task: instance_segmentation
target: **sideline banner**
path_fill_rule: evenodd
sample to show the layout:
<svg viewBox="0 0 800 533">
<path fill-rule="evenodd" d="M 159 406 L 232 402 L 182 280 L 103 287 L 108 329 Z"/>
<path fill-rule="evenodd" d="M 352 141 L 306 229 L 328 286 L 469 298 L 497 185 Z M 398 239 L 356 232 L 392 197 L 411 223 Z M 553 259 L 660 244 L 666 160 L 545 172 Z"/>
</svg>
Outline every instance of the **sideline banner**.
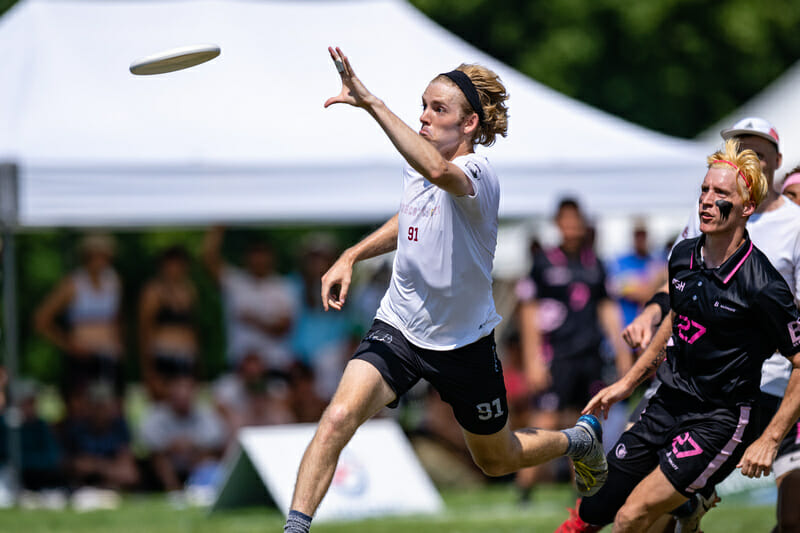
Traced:
<svg viewBox="0 0 800 533">
<path fill-rule="evenodd" d="M 388 419 L 366 421 L 342 452 L 330 489 L 314 517 L 315 522 L 330 520 L 348 520 L 385 515 L 435 513 L 443 510 L 443 502 L 427 474 L 421 466 L 406 437 L 397 423 Z M 297 473 L 302 456 L 316 429 L 316 424 L 291 425 L 245 428 L 239 431 L 236 448 L 226 457 L 224 479 L 210 511 L 247 505 L 275 504 L 284 514 L 288 513 Z"/>
</svg>

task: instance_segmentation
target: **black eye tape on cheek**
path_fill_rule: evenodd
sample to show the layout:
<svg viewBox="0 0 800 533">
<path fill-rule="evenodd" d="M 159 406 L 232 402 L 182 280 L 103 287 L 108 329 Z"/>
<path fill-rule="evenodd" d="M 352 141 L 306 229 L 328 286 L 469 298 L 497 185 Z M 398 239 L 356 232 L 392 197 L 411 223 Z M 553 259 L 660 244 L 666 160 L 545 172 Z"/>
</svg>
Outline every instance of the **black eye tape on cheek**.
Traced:
<svg viewBox="0 0 800 533">
<path fill-rule="evenodd" d="M 727 220 L 731 212 L 733 205 L 730 201 L 724 200 L 716 200 L 715 204 L 719 209 L 722 220 Z"/>
</svg>

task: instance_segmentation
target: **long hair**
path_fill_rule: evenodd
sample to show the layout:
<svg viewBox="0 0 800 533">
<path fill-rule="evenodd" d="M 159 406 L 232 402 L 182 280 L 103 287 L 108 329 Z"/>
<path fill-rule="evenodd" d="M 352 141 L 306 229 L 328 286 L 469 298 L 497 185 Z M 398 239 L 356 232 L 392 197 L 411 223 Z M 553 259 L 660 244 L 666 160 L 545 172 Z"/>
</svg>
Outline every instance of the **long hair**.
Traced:
<svg viewBox="0 0 800 533">
<path fill-rule="evenodd" d="M 490 146 L 495 142 L 498 135 L 506 137 L 508 126 L 508 108 L 505 102 L 509 97 L 505 87 L 497 74 L 485 67 L 477 64 L 461 64 L 456 70 L 463 72 L 470 78 L 477 91 L 484 114 L 484 120 L 481 121 L 472 138 L 473 145 L 478 144 Z M 466 117 L 474 112 L 466 98 L 462 98 L 462 111 Z M 454 84 L 447 77 L 440 75 L 435 80 Z"/>
</svg>

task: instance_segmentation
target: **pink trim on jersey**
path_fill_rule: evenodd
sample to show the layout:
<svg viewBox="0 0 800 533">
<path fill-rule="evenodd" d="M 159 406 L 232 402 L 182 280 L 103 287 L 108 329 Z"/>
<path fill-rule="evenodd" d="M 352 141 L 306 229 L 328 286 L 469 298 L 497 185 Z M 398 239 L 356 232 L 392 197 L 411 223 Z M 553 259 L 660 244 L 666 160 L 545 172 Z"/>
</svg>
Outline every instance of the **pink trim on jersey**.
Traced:
<svg viewBox="0 0 800 533">
<path fill-rule="evenodd" d="M 556 266 L 566 266 L 568 262 L 566 256 L 560 248 L 556 247 L 547 250 L 546 254 L 551 263 Z"/>
<path fill-rule="evenodd" d="M 753 244 L 751 240 L 750 246 L 747 252 L 743 258 L 739 262 L 727 277 L 725 278 L 724 283 L 728 284 L 727 283 L 738 270 L 749 256 L 753 248 Z"/>
<path fill-rule="evenodd" d="M 740 409 L 740 417 L 735 431 L 731 439 L 708 465 L 701 475 L 687 488 L 687 492 L 693 492 L 706 486 L 708 480 L 730 457 L 738 445 L 742 443 L 742 436 L 749 422 L 749 417 L 751 408 L 743 405 Z"/>
<path fill-rule="evenodd" d="M 694 269 L 693 268 L 693 264 L 694 248 L 691 252 L 690 257 L 690 270 Z"/>
</svg>

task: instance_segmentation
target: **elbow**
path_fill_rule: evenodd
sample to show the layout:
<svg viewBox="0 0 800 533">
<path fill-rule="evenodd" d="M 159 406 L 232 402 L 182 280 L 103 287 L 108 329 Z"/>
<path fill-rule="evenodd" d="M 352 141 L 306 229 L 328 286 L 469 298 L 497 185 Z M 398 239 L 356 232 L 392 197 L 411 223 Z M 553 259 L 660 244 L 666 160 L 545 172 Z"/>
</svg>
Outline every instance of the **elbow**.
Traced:
<svg viewBox="0 0 800 533">
<path fill-rule="evenodd" d="M 425 172 L 426 177 L 431 183 L 435 183 L 443 181 L 446 176 L 448 175 L 449 165 L 447 161 L 442 160 L 441 162 L 433 165 Z"/>
</svg>

